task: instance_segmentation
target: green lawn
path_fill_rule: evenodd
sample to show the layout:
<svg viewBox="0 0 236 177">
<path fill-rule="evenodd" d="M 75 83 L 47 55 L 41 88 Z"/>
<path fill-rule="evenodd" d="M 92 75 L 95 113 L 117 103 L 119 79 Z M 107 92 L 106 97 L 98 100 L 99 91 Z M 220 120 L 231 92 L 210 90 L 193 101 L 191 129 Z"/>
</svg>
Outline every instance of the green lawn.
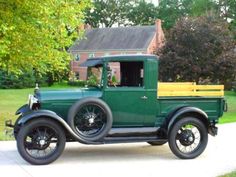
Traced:
<svg viewBox="0 0 236 177">
<path fill-rule="evenodd" d="M 233 172 L 220 176 L 218 177 L 236 177 L 236 171 L 233 171 Z"/>
<path fill-rule="evenodd" d="M 24 104 L 26 104 L 28 97 L 29 94 L 33 94 L 34 88 L 31 88 L 27 89 L 0 89 L 0 140 L 6 139 L 4 138 L 4 133 L 3 128 L 4 130 L 4 123 L 6 119 L 13 119 L 13 120 L 17 118 L 18 117 L 14 115 L 17 109 Z M 74 88 L 76 87 L 69 86 L 66 84 L 59 84 L 61 85 L 56 84 L 51 87 L 47 87 L 41 88 L 39 89 L 59 89 L 70 88 Z"/>
<path fill-rule="evenodd" d="M 3 133 L 4 125 L 4 121 L 7 119 L 12 118 L 10 119 L 15 119 L 16 117 L 14 114 L 17 109 L 22 105 L 26 103 L 28 98 L 28 94 L 32 94 L 34 89 L 30 88 L 31 89 L 8 89 L 6 90 L 0 89 L 0 140 L 4 139 L 3 137 L 4 131 Z M 220 123 L 223 123 L 236 122 L 236 94 L 235 92 L 227 91 L 225 93 L 228 104 L 228 112 L 223 114 L 225 115 L 220 119 Z M 65 84 L 61 85 L 55 85 L 52 87 L 42 88 L 45 89 L 61 89 L 70 87 L 72 87 Z"/>
<path fill-rule="evenodd" d="M 224 93 L 226 94 L 225 95 L 228 105 L 228 111 L 225 113 L 224 114 L 222 118 L 220 118 L 220 123 L 225 123 L 236 122 L 236 93 L 232 91 L 228 91 Z"/>
</svg>

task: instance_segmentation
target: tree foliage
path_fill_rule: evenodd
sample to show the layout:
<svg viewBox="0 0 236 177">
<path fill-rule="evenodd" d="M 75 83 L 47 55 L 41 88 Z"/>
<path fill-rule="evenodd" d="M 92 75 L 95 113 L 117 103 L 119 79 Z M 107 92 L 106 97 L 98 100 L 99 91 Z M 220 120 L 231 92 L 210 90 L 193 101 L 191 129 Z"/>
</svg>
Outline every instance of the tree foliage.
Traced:
<svg viewBox="0 0 236 177">
<path fill-rule="evenodd" d="M 226 20 L 224 21 L 230 22 L 230 27 L 229 27 L 232 32 L 234 33 L 234 37 L 236 40 L 236 1 L 234 0 L 219 0 L 219 8 L 218 6 L 220 13 L 221 11 L 221 16 Z"/>
<path fill-rule="evenodd" d="M 132 7 L 130 7 L 128 12 L 127 13 L 127 18 L 128 22 L 126 22 L 126 25 L 130 24 L 133 25 L 152 25 L 154 24 L 156 19 L 158 15 L 158 10 L 156 6 L 153 3 L 145 1 L 146 0 L 138 0 L 140 1 L 135 1 L 135 2 Z"/>
<path fill-rule="evenodd" d="M 127 13 L 134 2 L 133 0 L 93 0 L 93 7 L 87 9 L 86 18 L 86 23 L 87 23 L 93 27 L 97 27 L 96 28 L 101 26 L 104 27 L 110 27 L 116 24 L 120 25 L 121 24 L 125 24 L 127 17 Z"/>
<path fill-rule="evenodd" d="M 236 12 L 236 0 L 221 0 L 217 1 L 213 0 L 160 0 L 159 5 L 155 6 L 152 2 L 148 2 L 144 0 L 93 0 L 93 7 L 88 9 L 86 15 L 86 23 L 90 24 L 93 27 L 111 27 L 115 25 L 121 26 L 134 25 L 150 25 L 154 24 L 156 18 L 162 19 L 163 23 L 163 28 L 170 29 L 176 22 L 178 20 L 183 17 L 196 17 L 204 15 L 210 15 L 214 14 L 220 17 L 223 17 L 224 21 L 231 22 L 231 28 L 235 28 Z"/>
<path fill-rule="evenodd" d="M 212 13 L 217 14 L 217 12 L 219 16 L 219 14 L 218 7 L 216 1 L 210 0 L 196 0 L 192 1 L 192 3 L 190 7 L 189 15 L 191 16 L 195 16 L 210 15 Z"/>
<path fill-rule="evenodd" d="M 235 79 L 236 59 L 235 44 L 231 33 L 227 27 L 227 23 L 221 19 L 213 17 L 205 17 L 191 18 L 183 18 L 177 22 L 175 26 L 171 29 L 169 34 L 167 37 L 167 41 L 161 52 L 160 59 L 160 77 L 162 81 L 189 81 L 218 83 L 222 83 L 226 84 L 234 79 Z"/>
<path fill-rule="evenodd" d="M 95 28 L 102 27 L 111 27 L 115 25 L 118 26 L 139 25 L 151 25 L 155 23 L 155 19 L 157 18 L 157 12 L 158 14 L 157 8 L 153 3 L 145 1 L 146 0 L 94 0 L 93 3 L 93 7 L 88 9 L 87 8 L 86 22 Z"/>
<path fill-rule="evenodd" d="M 186 4 L 182 1 L 184 0 L 161 0 L 159 5 L 158 8 L 158 18 L 162 19 L 163 23 L 163 27 L 166 29 L 170 29 L 181 16 L 184 16 L 185 10 L 186 10 L 184 6 L 183 7 L 184 3 L 187 7 L 188 4 Z"/>
<path fill-rule="evenodd" d="M 84 15 L 84 10 L 89 7 L 91 1 L 87 0 L 80 1 L 76 0 L 46 0 L 42 1 L 34 0 L 0 0 L 0 68 L 8 73 L 12 73 L 21 74 L 25 72 L 34 70 L 41 74 L 50 73 L 54 76 L 60 76 L 68 68 L 70 57 L 66 50 L 72 43 L 74 38 L 78 38 L 77 27 L 83 23 Z M 83 34 L 81 30 L 79 33 L 79 38 Z"/>
</svg>

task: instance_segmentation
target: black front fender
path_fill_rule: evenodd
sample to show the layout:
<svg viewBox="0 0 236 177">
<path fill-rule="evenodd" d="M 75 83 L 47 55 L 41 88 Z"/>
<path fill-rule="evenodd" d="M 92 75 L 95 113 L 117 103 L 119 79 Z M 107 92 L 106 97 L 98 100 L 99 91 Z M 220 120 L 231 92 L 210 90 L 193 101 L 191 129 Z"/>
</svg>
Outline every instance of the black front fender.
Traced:
<svg viewBox="0 0 236 177">
<path fill-rule="evenodd" d="M 29 106 L 30 105 L 26 104 L 22 106 L 16 111 L 15 115 L 24 114 L 32 111 Z"/>
<path fill-rule="evenodd" d="M 21 116 L 19 118 L 15 124 L 15 131 L 16 129 L 20 130 L 19 129 L 24 127 L 24 123 L 25 124 L 30 121 L 34 121 L 34 119 L 43 118 L 41 117 L 55 120 L 55 122 L 59 123 L 68 133 L 78 141 L 84 144 L 99 144 L 96 142 L 92 142 L 81 140 L 79 136 L 76 134 L 74 132 L 67 123 L 67 122 L 55 113 L 55 112 L 47 110 L 36 110 L 38 111 L 34 111 L 28 112 L 28 113 Z"/>
<path fill-rule="evenodd" d="M 17 122 L 16 122 L 18 126 L 22 126 L 23 125 L 29 121 L 35 119 L 35 118 L 46 117 L 54 119 L 60 122 L 64 121 L 65 122 L 62 118 L 58 116 L 55 112 L 47 110 L 36 110 L 38 111 L 33 111 L 27 112 L 27 113 L 22 115 Z"/>
</svg>

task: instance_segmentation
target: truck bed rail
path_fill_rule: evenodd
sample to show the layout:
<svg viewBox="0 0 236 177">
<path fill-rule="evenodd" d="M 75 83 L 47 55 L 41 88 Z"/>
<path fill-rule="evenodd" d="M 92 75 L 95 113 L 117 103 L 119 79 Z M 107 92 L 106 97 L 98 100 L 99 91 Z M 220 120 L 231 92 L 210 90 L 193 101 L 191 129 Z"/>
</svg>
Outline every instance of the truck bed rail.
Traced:
<svg viewBox="0 0 236 177">
<path fill-rule="evenodd" d="M 158 90 L 157 93 L 157 97 L 164 96 L 218 96 L 223 97 L 224 95 L 224 85 L 197 85 L 196 82 L 158 82 L 158 87 L 157 85 Z"/>
</svg>

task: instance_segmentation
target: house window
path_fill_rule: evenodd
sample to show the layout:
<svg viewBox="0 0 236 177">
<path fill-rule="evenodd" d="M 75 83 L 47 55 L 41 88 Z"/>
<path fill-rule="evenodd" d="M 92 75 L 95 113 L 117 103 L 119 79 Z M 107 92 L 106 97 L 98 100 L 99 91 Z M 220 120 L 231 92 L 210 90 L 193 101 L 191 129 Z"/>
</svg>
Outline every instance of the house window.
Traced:
<svg viewBox="0 0 236 177">
<path fill-rule="evenodd" d="M 122 55 L 126 55 L 128 53 L 124 52 L 119 53 Z"/>
<path fill-rule="evenodd" d="M 75 57 L 75 61 L 79 61 L 80 59 L 80 54 L 76 54 Z"/>
<path fill-rule="evenodd" d="M 103 55 L 105 56 L 109 56 L 111 54 L 107 52 Z"/>
<path fill-rule="evenodd" d="M 95 54 L 94 53 L 90 53 L 89 56 L 89 58 L 94 58 L 95 56 Z"/>
<path fill-rule="evenodd" d="M 135 54 L 137 54 L 141 55 L 142 53 L 143 52 L 138 52 Z"/>
</svg>

